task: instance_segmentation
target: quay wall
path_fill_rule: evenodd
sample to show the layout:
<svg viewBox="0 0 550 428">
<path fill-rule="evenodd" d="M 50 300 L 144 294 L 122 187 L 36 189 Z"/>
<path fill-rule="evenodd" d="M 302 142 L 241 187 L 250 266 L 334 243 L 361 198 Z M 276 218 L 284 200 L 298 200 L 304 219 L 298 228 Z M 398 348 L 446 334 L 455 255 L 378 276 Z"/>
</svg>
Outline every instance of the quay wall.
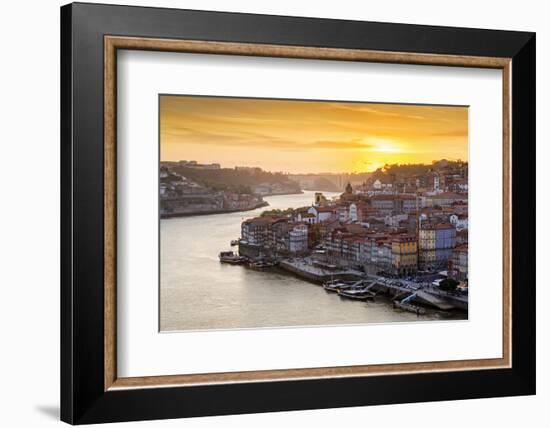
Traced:
<svg viewBox="0 0 550 428">
<path fill-rule="evenodd" d="M 316 283 L 321 283 L 326 279 L 326 275 L 319 274 L 301 269 L 297 266 L 291 263 L 286 261 L 279 262 L 279 267 L 300 277 Z"/>
<path fill-rule="evenodd" d="M 448 294 L 431 289 L 426 289 L 418 292 L 417 295 L 418 300 L 422 302 L 436 307 L 443 310 L 456 309 L 466 311 L 468 310 L 468 300 L 463 298 L 458 297 Z"/>
<path fill-rule="evenodd" d="M 279 263 L 279 267 L 286 271 L 291 273 L 301 278 L 320 284 L 331 279 L 356 279 L 357 275 L 353 274 L 348 271 L 338 272 L 330 272 L 310 265 L 306 268 L 287 260 L 284 260 Z"/>
<path fill-rule="evenodd" d="M 386 295 L 391 298 L 393 298 L 399 295 L 403 295 L 403 297 L 406 297 L 405 294 L 411 294 L 411 292 L 409 291 L 400 290 L 399 288 L 389 287 L 383 284 L 379 283 L 375 283 L 372 287 L 372 290 L 378 293 Z"/>
<path fill-rule="evenodd" d="M 249 211 L 254 210 L 258 208 L 270 205 L 265 201 L 246 208 L 213 208 L 209 205 L 202 205 L 188 206 L 181 208 L 174 208 L 174 212 L 166 212 L 162 210 L 160 212 L 160 218 L 163 219 L 169 218 L 190 216 L 201 215 L 220 214 L 224 213 L 241 212 Z"/>
</svg>

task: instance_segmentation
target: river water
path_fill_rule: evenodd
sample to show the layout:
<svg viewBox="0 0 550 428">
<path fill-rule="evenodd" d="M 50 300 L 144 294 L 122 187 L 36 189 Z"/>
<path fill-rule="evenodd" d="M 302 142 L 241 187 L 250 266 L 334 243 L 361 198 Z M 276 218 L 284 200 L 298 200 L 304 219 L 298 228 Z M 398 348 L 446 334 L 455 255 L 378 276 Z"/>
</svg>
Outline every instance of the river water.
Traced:
<svg viewBox="0 0 550 428">
<path fill-rule="evenodd" d="M 221 264 L 217 258 L 220 251 L 234 249 L 230 247 L 230 241 L 239 237 L 241 221 L 256 216 L 266 209 L 283 209 L 312 205 L 315 191 L 306 191 L 302 194 L 273 196 L 263 198 L 271 205 L 253 211 L 162 219 L 160 223 L 161 248 L 160 267 L 160 329 L 164 331 L 306 326 L 423 321 L 440 318 L 440 314 L 433 312 L 419 317 L 411 313 L 394 310 L 388 300 L 377 298 L 375 302 L 352 301 L 327 292 L 320 286 L 300 279 L 279 270 L 257 271 L 241 266 Z M 336 195 L 324 192 L 329 197 Z"/>
</svg>

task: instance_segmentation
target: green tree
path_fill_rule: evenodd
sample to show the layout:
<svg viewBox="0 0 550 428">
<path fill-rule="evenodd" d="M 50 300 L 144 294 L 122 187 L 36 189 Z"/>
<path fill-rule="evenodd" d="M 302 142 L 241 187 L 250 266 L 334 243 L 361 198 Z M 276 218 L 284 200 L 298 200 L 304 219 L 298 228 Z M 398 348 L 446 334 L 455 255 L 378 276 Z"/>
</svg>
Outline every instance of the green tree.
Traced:
<svg viewBox="0 0 550 428">
<path fill-rule="evenodd" d="M 446 278 L 439 283 L 439 287 L 441 290 L 450 292 L 452 291 L 456 291 L 457 287 L 459 284 L 459 282 L 451 278 Z"/>
<path fill-rule="evenodd" d="M 286 209 L 275 209 L 263 211 L 260 216 L 284 216 L 293 214 L 294 210 L 292 208 L 288 208 Z"/>
</svg>

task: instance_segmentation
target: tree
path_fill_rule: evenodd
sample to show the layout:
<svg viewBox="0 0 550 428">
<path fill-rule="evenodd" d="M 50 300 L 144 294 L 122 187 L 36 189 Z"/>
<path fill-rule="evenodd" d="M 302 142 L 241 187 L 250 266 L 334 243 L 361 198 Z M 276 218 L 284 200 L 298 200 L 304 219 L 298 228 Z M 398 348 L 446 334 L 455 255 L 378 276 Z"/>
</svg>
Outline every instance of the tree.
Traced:
<svg viewBox="0 0 550 428">
<path fill-rule="evenodd" d="M 439 287 L 441 290 L 449 292 L 456 291 L 457 287 L 459 284 L 459 282 L 451 278 L 446 278 L 439 283 Z"/>
<path fill-rule="evenodd" d="M 286 216 L 291 215 L 295 212 L 293 208 L 288 208 L 286 209 L 275 209 L 263 211 L 260 216 Z"/>
</svg>

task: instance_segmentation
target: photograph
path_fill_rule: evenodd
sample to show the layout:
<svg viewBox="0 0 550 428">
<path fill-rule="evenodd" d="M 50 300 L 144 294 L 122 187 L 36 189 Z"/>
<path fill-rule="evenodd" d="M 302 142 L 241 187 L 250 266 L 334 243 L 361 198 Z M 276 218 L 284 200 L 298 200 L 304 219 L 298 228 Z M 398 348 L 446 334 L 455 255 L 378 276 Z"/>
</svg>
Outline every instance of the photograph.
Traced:
<svg viewBox="0 0 550 428">
<path fill-rule="evenodd" d="M 394 104 L 363 101 L 314 100 L 159 94 L 159 295 L 159 330 L 163 332 L 348 325 L 468 320 L 468 106 L 452 105 Z"/>
</svg>

